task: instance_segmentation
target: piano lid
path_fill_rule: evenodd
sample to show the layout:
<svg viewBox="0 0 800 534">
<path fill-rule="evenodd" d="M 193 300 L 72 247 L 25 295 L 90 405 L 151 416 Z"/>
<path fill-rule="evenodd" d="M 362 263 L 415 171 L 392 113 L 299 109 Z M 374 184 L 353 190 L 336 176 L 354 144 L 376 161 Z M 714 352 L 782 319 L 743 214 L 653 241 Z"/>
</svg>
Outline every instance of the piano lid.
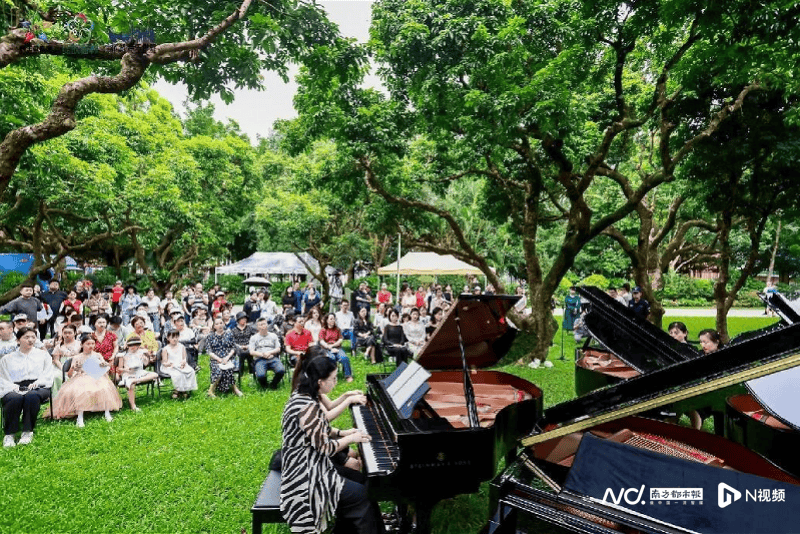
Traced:
<svg viewBox="0 0 800 534">
<path fill-rule="evenodd" d="M 681 343 L 659 328 L 635 315 L 630 309 L 623 306 L 597 287 L 589 286 L 578 287 L 579 294 L 590 302 L 589 310 L 584 317 L 584 322 L 591 335 L 615 355 L 630 366 L 643 374 L 663 368 L 673 364 L 697 358 L 700 354 L 688 344 Z"/>
<path fill-rule="evenodd" d="M 800 514 L 800 493 L 797 486 L 789 483 L 673 457 L 623 444 L 601 439 L 587 433 L 583 438 L 563 489 L 565 493 L 585 497 L 599 505 L 628 512 L 686 532 L 699 532 L 711 534 L 726 534 L 731 532 L 766 533 L 796 532 Z"/>
<path fill-rule="evenodd" d="M 786 324 L 792 324 L 800 322 L 800 294 L 785 295 L 776 292 L 774 293 L 759 293 L 759 297 L 764 301 L 767 306 L 777 313 Z"/>
<path fill-rule="evenodd" d="M 430 340 L 423 346 L 417 358 L 418 363 L 428 370 L 462 369 L 461 351 L 456 323 L 456 307 L 460 319 L 461 333 L 468 366 L 481 368 L 493 365 L 507 353 L 518 331 L 507 322 L 506 313 L 521 297 L 506 295 L 459 295 L 454 305 L 448 310 L 441 323 L 433 333 Z"/>
<path fill-rule="evenodd" d="M 746 382 L 745 385 L 756 400 L 772 415 L 795 430 L 800 430 L 800 391 L 797 386 L 800 382 L 800 367 L 797 367 Z"/>
</svg>

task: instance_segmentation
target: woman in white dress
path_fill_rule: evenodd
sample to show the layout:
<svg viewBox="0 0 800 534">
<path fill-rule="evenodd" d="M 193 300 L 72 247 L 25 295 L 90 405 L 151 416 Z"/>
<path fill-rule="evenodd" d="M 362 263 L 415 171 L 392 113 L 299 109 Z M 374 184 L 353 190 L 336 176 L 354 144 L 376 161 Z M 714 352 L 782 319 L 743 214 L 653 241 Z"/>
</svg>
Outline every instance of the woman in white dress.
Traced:
<svg viewBox="0 0 800 534">
<path fill-rule="evenodd" d="M 162 361 L 161 368 L 163 372 L 170 375 L 174 389 L 171 398 L 176 399 L 180 396 L 187 398 L 191 395 L 191 391 L 197 390 L 198 388 L 195 370 L 187 362 L 187 353 L 184 345 L 179 342 L 180 332 L 177 330 L 170 330 L 167 334 L 167 338 L 168 344 L 162 350 Z"/>
<path fill-rule="evenodd" d="M 411 308 L 411 320 L 405 323 L 403 326 L 406 337 L 408 340 L 408 346 L 415 357 L 418 354 L 420 350 L 425 343 L 426 339 L 425 325 L 419 321 L 420 313 L 417 308 Z"/>
<path fill-rule="evenodd" d="M 307 330 L 312 334 L 313 342 L 315 345 L 319 343 L 319 334 L 323 326 L 321 320 L 321 314 L 319 306 L 313 306 L 308 312 L 306 317 L 305 328 Z"/>
<path fill-rule="evenodd" d="M 52 352 L 53 374 L 53 398 L 63 383 L 63 365 L 66 360 L 72 358 L 80 352 L 81 346 L 77 338 L 77 329 L 74 325 L 68 324 L 61 329 L 61 333 L 58 337 Z"/>
<path fill-rule="evenodd" d="M 137 383 L 138 384 L 159 378 L 156 373 L 144 370 L 144 366 L 149 363 L 149 355 L 144 351 L 139 350 L 142 344 L 142 339 L 135 334 L 127 339 L 127 352 L 121 356 L 118 370 L 121 374 L 119 385 L 127 389 L 129 403 L 131 410 L 136 412 L 140 411 L 135 402 L 135 392 Z"/>
</svg>

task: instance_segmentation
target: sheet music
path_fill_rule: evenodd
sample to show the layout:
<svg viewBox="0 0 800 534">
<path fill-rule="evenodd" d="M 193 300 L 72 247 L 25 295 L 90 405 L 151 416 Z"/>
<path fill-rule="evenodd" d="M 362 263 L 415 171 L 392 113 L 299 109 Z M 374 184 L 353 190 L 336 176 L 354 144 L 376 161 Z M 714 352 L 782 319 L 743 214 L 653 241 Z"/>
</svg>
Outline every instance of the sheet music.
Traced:
<svg viewBox="0 0 800 534">
<path fill-rule="evenodd" d="M 411 397 L 428 379 L 431 375 L 429 372 L 416 362 L 412 361 L 394 381 L 387 389 L 387 391 L 396 407 L 400 409 Z"/>
</svg>

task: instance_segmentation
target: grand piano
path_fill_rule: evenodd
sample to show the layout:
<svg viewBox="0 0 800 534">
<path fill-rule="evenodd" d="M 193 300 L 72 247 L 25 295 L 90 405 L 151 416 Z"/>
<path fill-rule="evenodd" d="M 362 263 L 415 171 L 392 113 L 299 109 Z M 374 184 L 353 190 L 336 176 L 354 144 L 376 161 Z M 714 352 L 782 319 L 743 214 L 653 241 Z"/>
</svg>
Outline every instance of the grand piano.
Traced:
<svg viewBox="0 0 800 534">
<path fill-rule="evenodd" d="M 650 532 L 663 533 L 686 532 L 790 532 L 800 524 L 800 480 L 762 456 L 723 437 L 656 420 L 643 418 L 638 415 L 673 403 L 687 401 L 747 381 L 755 381 L 800 366 L 800 323 L 747 337 L 712 354 L 679 361 L 546 409 L 534 432 L 520 440 L 525 449 L 491 485 L 492 516 L 484 531 L 490 534 L 538 532 Z M 603 344 L 623 353 L 631 335 L 622 328 L 619 333 L 606 335 Z M 756 496 L 756 488 L 783 499 L 760 502 L 754 511 L 749 492 Z M 656 489 L 668 491 L 666 495 L 652 493 Z M 733 501 L 744 500 L 725 510 Z"/>
<path fill-rule="evenodd" d="M 581 296 L 589 302 L 589 311 L 584 319 L 591 336 L 582 347 L 576 348 L 575 381 L 576 395 L 580 396 L 600 388 L 662 369 L 674 364 L 691 360 L 700 357 L 702 353 L 687 343 L 681 343 L 659 328 L 637 316 L 596 287 L 578 287 Z M 657 414 L 650 415 L 668 418 L 694 410 L 707 409 L 713 418 L 715 433 L 723 435 L 727 398 L 743 393 L 745 389 L 738 383 L 729 387 L 666 406 Z M 735 339 L 734 344 L 767 331 L 765 330 Z"/>
<path fill-rule="evenodd" d="M 397 406 L 390 390 L 396 375 L 376 374 L 367 376 L 367 405 L 351 407 L 354 426 L 370 434 L 372 441 L 358 446 L 364 461 L 370 495 L 374 500 L 396 502 L 401 513 L 401 531 L 410 529 L 408 505 L 412 505 L 416 516 L 416 532 L 429 533 L 431 509 L 441 500 L 460 494 L 477 492 L 480 484 L 494 477 L 500 457 L 516 457 L 518 438 L 530 433 L 542 414 L 542 392 L 537 386 L 519 377 L 502 372 L 479 369 L 494 364 L 508 352 L 517 331 L 507 323 L 506 314 L 519 297 L 505 296 L 461 295 L 421 350 L 416 362 L 430 373 L 420 399 L 414 398 L 405 406 Z"/>
<path fill-rule="evenodd" d="M 727 398 L 725 433 L 726 437 L 764 456 L 794 475 L 800 476 L 800 398 L 797 392 L 800 381 L 800 369 L 795 368 L 744 383 L 747 390 Z M 781 319 L 774 329 L 782 329 L 790 325 L 800 323 L 800 299 L 797 295 L 785 296 L 779 293 L 762 295 L 762 299 Z"/>
</svg>

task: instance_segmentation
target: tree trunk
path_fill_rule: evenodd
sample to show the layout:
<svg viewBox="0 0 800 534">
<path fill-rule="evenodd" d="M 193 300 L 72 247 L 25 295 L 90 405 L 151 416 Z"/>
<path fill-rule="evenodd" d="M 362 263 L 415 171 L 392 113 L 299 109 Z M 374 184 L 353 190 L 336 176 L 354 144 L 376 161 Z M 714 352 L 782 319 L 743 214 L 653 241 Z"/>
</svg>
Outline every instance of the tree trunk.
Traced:
<svg viewBox="0 0 800 534">
<path fill-rule="evenodd" d="M 779 242 L 782 222 L 779 217 L 776 233 L 775 242 L 772 252 L 768 271 L 768 275 L 767 282 L 773 280 L 773 274 L 774 270 L 775 260 L 779 246 Z"/>
</svg>

